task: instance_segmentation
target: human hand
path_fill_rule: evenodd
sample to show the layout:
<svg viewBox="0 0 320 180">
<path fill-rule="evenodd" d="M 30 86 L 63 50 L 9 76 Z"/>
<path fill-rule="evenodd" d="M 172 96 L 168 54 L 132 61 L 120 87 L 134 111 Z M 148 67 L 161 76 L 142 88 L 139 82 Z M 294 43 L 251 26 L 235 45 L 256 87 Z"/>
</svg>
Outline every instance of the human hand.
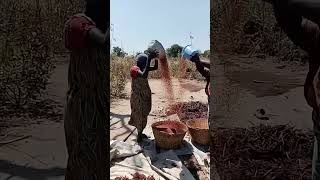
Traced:
<svg viewBox="0 0 320 180">
<path fill-rule="evenodd" d="M 146 52 L 146 53 L 150 59 L 157 58 L 159 55 L 159 51 L 155 49 L 148 49 Z"/>
<path fill-rule="evenodd" d="M 200 58 L 198 53 L 194 54 L 190 59 L 190 61 L 194 62 L 195 63 L 200 62 Z"/>
</svg>

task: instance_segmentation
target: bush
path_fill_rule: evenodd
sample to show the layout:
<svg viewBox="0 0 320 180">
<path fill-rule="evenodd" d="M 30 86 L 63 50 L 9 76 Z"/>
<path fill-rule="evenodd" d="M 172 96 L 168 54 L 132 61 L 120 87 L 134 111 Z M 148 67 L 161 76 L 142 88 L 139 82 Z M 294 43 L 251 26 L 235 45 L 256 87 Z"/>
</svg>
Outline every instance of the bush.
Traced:
<svg viewBox="0 0 320 180">
<path fill-rule="evenodd" d="M 123 95 L 123 92 L 130 76 L 130 69 L 134 62 L 133 59 L 123 58 L 113 57 L 111 58 L 110 71 L 110 84 L 111 92 L 110 90 L 111 98 L 120 97 Z"/>
<path fill-rule="evenodd" d="M 130 76 L 130 69 L 135 63 L 134 59 L 131 57 L 121 58 L 113 56 L 111 58 L 110 84 L 111 90 L 111 98 L 118 98 L 123 96 L 123 92 L 125 89 L 126 84 L 130 81 L 131 77 Z M 184 76 L 181 78 L 192 79 L 202 80 L 204 79 L 201 75 L 196 69 L 195 65 L 188 61 L 184 63 L 187 65 L 185 69 L 186 73 L 182 75 Z M 181 77 L 181 64 L 178 59 L 179 58 L 176 58 L 172 59 L 168 59 L 170 68 L 171 76 L 177 78 Z M 159 70 L 151 72 L 150 71 L 149 78 L 152 79 L 157 79 L 161 78 L 161 74 Z"/>
<path fill-rule="evenodd" d="M 22 107 L 24 105 L 40 96 L 42 91 L 45 90 L 50 73 L 54 67 L 52 60 L 53 52 L 65 51 L 63 40 L 63 28 L 68 16 L 81 12 L 85 3 L 81 0 L 72 0 L 68 1 L 52 0 L 45 1 L 35 0 L 6 0 L 0 2 L 0 10 L 2 17 L 0 20 L 0 96 L 0 103 L 4 103 L 18 107 Z"/>
<path fill-rule="evenodd" d="M 246 54 L 251 56 L 257 54 L 263 54 L 269 56 L 273 56 L 277 57 L 281 60 L 305 61 L 307 55 L 293 43 L 281 29 L 278 25 L 274 16 L 273 9 L 271 5 L 262 1 L 249 0 L 245 1 L 227 0 L 223 0 L 220 3 L 220 10 L 217 10 L 217 2 L 215 2 L 211 8 L 211 17 L 210 21 L 211 25 L 211 34 L 213 41 L 211 41 L 212 45 L 214 51 L 219 51 L 223 53 L 240 54 Z"/>
</svg>

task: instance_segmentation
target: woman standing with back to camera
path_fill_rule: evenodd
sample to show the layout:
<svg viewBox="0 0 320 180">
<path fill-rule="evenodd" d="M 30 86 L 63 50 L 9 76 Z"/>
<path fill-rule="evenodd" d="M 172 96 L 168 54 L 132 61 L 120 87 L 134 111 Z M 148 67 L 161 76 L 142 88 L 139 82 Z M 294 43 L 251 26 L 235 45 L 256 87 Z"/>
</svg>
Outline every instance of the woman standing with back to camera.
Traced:
<svg viewBox="0 0 320 180">
<path fill-rule="evenodd" d="M 66 23 L 65 28 L 65 47 L 71 51 L 69 68 L 68 73 L 68 81 L 67 104 L 65 112 L 65 134 L 68 153 L 68 162 L 65 177 L 66 180 L 74 179 L 75 180 L 99 180 L 106 179 L 107 164 L 108 164 L 107 154 L 108 140 L 106 136 L 107 112 L 109 105 L 109 98 L 107 92 L 108 77 L 109 73 L 107 50 L 109 45 L 109 36 L 107 36 L 107 27 L 109 26 L 107 14 L 107 1 L 103 0 L 87 0 L 85 13 L 72 16 Z"/>
</svg>

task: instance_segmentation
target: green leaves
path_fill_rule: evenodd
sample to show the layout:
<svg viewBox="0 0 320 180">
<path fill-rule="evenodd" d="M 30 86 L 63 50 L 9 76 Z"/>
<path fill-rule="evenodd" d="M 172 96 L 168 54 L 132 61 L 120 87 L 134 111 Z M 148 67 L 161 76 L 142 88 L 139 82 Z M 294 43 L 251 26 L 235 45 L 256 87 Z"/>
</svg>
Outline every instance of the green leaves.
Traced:
<svg viewBox="0 0 320 180">
<path fill-rule="evenodd" d="M 124 51 L 122 51 L 124 50 L 119 47 L 113 47 L 113 50 L 112 55 L 119 57 L 123 57 L 122 58 L 126 56 L 128 54 Z"/>
<path fill-rule="evenodd" d="M 179 57 L 180 54 L 183 48 L 183 47 L 177 44 L 173 44 L 171 47 L 166 50 L 167 51 L 167 55 L 170 57 L 175 58 Z"/>
</svg>

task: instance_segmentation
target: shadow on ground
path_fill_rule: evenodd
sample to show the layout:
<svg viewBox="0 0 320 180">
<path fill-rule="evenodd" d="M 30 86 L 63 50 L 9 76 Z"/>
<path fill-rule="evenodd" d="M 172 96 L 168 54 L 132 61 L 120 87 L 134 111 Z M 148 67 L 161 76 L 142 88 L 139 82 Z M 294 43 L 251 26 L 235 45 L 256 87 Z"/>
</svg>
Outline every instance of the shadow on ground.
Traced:
<svg viewBox="0 0 320 180">
<path fill-rule="evenodd" d="M 126 131 L 120 134 L 116 135 L 113 139 L 117 139 L 119 137 L 129 133 L 130 136 L 130 133 L 128 132 L 132 132 L 132 129 L 129 128 L 130 124 L 129 126 L 125 121 L 126 118 L 130 118 L 130 115 L 128 114 L 125 115 L 117 114 L 110 112 L 110 119 L 114 119 L 112 118 L 120 119 L 115 122 L 112 122 L 110 125 L 110 130 L 117 130 L 111 127 L 114 126 L 114 125 L 119 123 L 121 124 L 120 126 L 121 128 L 125 128 L 126 130 Z"/>
<path fill-rule="evenodd" d="M 47 169 L 38 169 L 30 167 L 27 167 L 27 165 L 24 166 L 13 164 L 11 162 L 3 160 L 0 160 L 0 178 L 1 180 L 4 175 L 8 176 L 7 178 L 2 180 L 12 180 L 17 178 L 27 180 L 45 180 L 57 178 L 57 179 L 63 177 L 64 175 L 65 169 L 56 167 L 51 168 Z"/>
</svg>

